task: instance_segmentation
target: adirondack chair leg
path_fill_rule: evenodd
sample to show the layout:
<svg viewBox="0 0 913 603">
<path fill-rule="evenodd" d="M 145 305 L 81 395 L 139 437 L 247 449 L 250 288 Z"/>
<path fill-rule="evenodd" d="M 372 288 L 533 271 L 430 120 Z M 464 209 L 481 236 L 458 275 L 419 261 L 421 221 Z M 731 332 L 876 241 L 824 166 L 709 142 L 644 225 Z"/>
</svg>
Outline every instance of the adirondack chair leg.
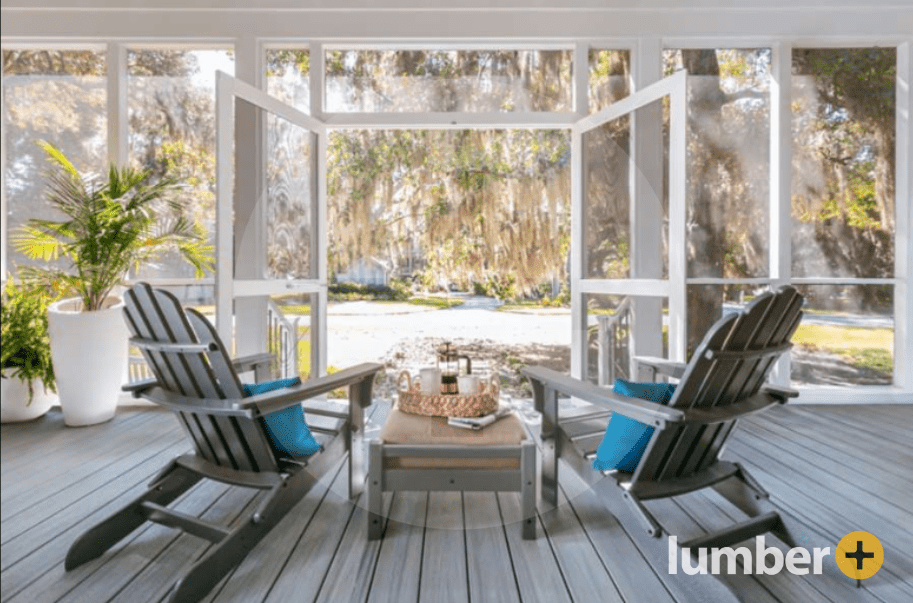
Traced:
<svg viewBox="0 0 913 603">
<path fill-rule="evenodd" d="M 174 591 L 168 602 L 172 603 L 196 603 L 212 590 L 225 575 L 238 565 L 266 534 L 270 532 L 288 512 L 291 508 L 301 500 L 301 492 L 308 490 L 318 481 L 308 470 L 302 469 L 280 484 L 271 489 L 265 500 L 251 516 L 238 526 L 223 540 L 216 544 L 181 578 L 175 584 Z"/>
<path fill-rule="evenodd" d="M 349 422 L 350 428 L 346 434 L 346 444 L 348 452 L 349 484 L 349 498 L 353 501 L 363 491 L 366 478 L 364 436 L 365 431 L 364 414 L 364 408 L 371 404 L 374 379 L 373 374 L 349 386 L 349 395 L 350 413 Z"/>
<path fill-rule="evenodd" d="M 790 547 L 804 546 L 809 547 L 817 546 L 822 542 L 827 542 L 826 538 L 806 526 L 804 522 L 800 521 L 784 510 L 769 500 L 769 495 L 757 483 L 748 471 L 742 466 L 738 464 L 740 470 L 738 474 L 727 480 L 715 485 L 714 489 L 730 502 L 749 516 L 757 516 L 765 513 L 776 512 L 779 516 L 779 523 L 770 531 Z"/>
<path fill-rule="evenodd" d="M 679 600 L 699 602 L 728 603 L 743 601 L 736 586 L 728 584 L 725 577 L 719 577 L 708 574 L 704 575 L 685 575 L 681 568 L 673 575 L 669 573 L 667 565 L 669 557 L 668 539 L 651 536 L 646 530 L 636 529 L 626 529 L 628 535 L 657 573 L 668 577 L 669 584 L 672 588 L 674 599 Z M 621 526 L 632 526 L 643 521 L 629 498 L 625 498 L 626 492 L 611 479 L 600 479 L 592 487 L 608 511 L 613 514 Z"/>
<path fill-rule="evenodd" d="M 536 448 L 534 443 L 526 439 L 521 445 L 521 496 L 522 518 L 523 523 L 522 534 L 523 539 L 532 540 L 536 539 L 536 525 L 537 521 L 536 506 L 535 454 Z"/>
<path fill-rule="evenodd" d="M 537 410 L 542 413 L 541 431 L 540 433 L 542 454 L 541 459 L 541 488 L 543 501 L 556 508 L 558 502 L 558 461 L 559 453 L 557 436 L 558 428 L 558 414 L 557 391 L 532 379 L 535 405 Z"/>
<path fill-rule="evenodd" d="M 348 490 L 349 500 L 353 501 L 362 492 L 365 478 L 364 457 L 364 412 L 359 399 L 353 398 L 353 394 L 357 397 L 358 384 L 349 387 L 350 396 L 349 425 L 345 431 L 346 447 L 348 454 L 348 461 L 349 479 Z"/>
<path fill-rule="evenodd" d="M 625 491 L 622 496 L 637 518 L 640 523 L 651 537 L 658 538 L 662 535 L 663 529 L 646 507 L 642 504 L 637 496 L 629 492 Z"/>
<path fill-rule="evenodd" d="M 384 524 L 382 515 L 383 471 L 383 444 L 373 439 L 369 444 L 368 484 L 367 488 L 368 506 L 368 540 L 376 540 L 382 536 Z"/>
<path fill-rule="evenodd" d="M 146 492 L 124 507 L 83 534 L 70 546 L 65 561 L 65 569 L 69 570 L 98 557 L 138 527 L 147 521 L 146 516 L 141 507 L 143 502 L 152 502 L 163 506 L 167 505 L 189 489 L 201 479 L 199 475 L 179 467 L 173 461 L 150 486 Z"/>
<path fill-rule="evenodd" d="M 780 515 L 780 521 L 771 531 L 790 547 L 796 547 L 797 539 L 792 532 L 795 528 L 789 529 L 786 523 L 795 523 L 783 520 L 784 515 L 778 507 L 769 501 L 769 495 L 747 471 L 744 467 L 736 463 L 739 468 L 738 473 L 727 479 L 712 486 L 718 493 L 750 517 L 756 517 L 766 513 L 775 512 Z"/>
</svg>

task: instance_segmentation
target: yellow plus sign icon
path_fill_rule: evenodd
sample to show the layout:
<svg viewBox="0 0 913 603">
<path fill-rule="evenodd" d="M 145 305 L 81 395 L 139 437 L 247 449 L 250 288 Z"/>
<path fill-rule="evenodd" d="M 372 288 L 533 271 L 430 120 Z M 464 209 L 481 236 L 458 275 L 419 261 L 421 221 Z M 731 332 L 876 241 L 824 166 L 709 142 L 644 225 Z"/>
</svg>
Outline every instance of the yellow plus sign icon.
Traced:
<svg viewBox="0 0 913 603">
<path fill-rule="evenodd" d="M 878 572 L 884 560 L 884 550 L 878 538 L 866 531 L 856 531 L 848 534 L 840 540 L 836 548 L 835 560 L 839 568 L 843 573 L 851 578 L 860 580 L 870 578 Z"/>
</svg>

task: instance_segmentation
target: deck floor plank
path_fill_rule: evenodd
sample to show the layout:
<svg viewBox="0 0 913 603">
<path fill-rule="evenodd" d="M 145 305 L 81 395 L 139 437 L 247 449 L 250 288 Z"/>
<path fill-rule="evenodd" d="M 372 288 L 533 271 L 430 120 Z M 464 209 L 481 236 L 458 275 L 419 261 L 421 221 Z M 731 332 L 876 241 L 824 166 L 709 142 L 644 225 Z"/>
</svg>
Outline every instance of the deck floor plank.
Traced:
<svg viewBox="0 0 913 603">
<path fill-rule="evenodd" d="M 538 539 L 527 542 L 520 537 L 518 493 L 443 493 L 401 492 L 385 495 L 389 516 L 382 540 L 367 542 L 364 509 L 346 498 L 347 476 L 342 459 L 206 599 L 204 603 L 302 601 L 411 601 L 431 603 L 442 601 L 568 602 L 573 601 L 694 601 L 693 594 L 676 587 L 667 574 L 666 559 L 650 559 L 630 531 L 640 527 L 618 524 L 591 490 L 562 463 L 560 475 L 561 504 L 555 509 L 540 509 Z M 150 408 L 124 408 L 107 424 L 75 429 L 64 427 L 59 407 L 32 423 L 2 425 L 2 510 L 0 514 L 0 599 L 1 603 L 157 602 L 166 598 L 176 576 L 207 550 L 207 542 L 149 523 L 113 547 L 104 556 L 67 573 L 62 567 L 66 551 L 77 536 L 136 496 L 169 459 L 190 449 L 172 414 Z M 913 498 L 908 430 L 913 421 L 913 406 L 856 406 L 784 406 L 742 421 L 723 456 L 742 462 L 771 494 L 771 499 L 834 544 L 849 531 L 861 529 L 877 534 L 887 550 L 883 569 L 858 590 L 837 580 L 813 576 L 735 576 L 730 582 L 744 599 L 763 603 L 809 601 L 904 603 L 913 599 L 912 516 L 906 503 Z M 740 517 L 742 513 L 712 491 L 648 504 L 672 528 L 699 533 Z M 227 522 L 244 514 L 257 499 L 251 490 L 203 482 L 181 497 L 176 508 Z M 377 403 L 368 422 L 367 436 L 375 434 L 389 407 Z M 42 458 L 45 466 L 34 469 L 33 458 Z"/>
<path fill-rule="evenodd" d="M 68 572 L 64 570 L 62 558 L 54 564 L 51 560 L 36 559 L 43 567 L 44 571 L 36 581 L 10 599 L 10 603 L 46 603 L 62 601 L 69 596 L 82 601 L 97 601 L 114 596 L 134 575 L 140 571 L 177 536 L 174 531 L 162 526 L 147 523 L 114 546 L 101 557 Z M 202 513 L 228 490 L 227 486 L 210 482 L 186 492 L 174 507 L 188 513 Z"/>
<path fill-rule="evenodd" d="M 574 601 L 582 602 L 597 601 L 604 603 L 624 603 L 616 585 L 593 546 L 576 516 L 572 507 L 568 504 L 563 489 L 559 489 L 558 506 L 541 514 L 544 530 L 553 547 L 558 563 Z"/>
<path fill-rule="evenodd" d="M 430 603 L 455 603 L 469 600 L 465 535 L 463 529 L 463 501 L 461 492 L 430 492 L 428 501 L 422 561 L 422 572 L 418 600 Z"/>
<path fill-rule="evenodd" d="M 899 513 L 909 524 L 913 526 L 913 513 L 909 509 L 909 501 L 913 500 L 913 481 L 895 479 L 895 475 L 885 471 L 879 466 L 856 456 L 847 448 L 835 446 L 822 453 L 820 446 L 804 437 L 786 434 L 772 426 L 763 424 L 755 427 L 750 431 L 739 435 L 741 441 L 760 443 L 780 447 L 802 458 L 822 472 L 842 480 L 850 473 L 858 486 L 884 502 L 885 509 L 891 513 Z M 855 450 L 860 450 L 860 446 L 856 445 Z"/>
<path fill-rule="evenodd" d="M 350 521 L 327 573 L 316 603 L 334 603 L 338 601 L 363 601 L 374 573 L 382 540 L 369 541 L 367 537 L 368 527 L 365 497 L 363 493 L 360 498 L 354 502 L 355 509 Z M 392 493 L 385 493 L 382 505 L 384 516 L 388 515 L 392 501 Z"/>
<path fill-rule="evenodd" d="M 884 463 L 884 445 L 877 450 L 870 450 L 850 446 L 858 441 L 859 433 L 852 428 L 815 414 L 808 414 L 795 421 L 796 415 L 770 412 L 764 421 L 742 421 L 740 428 L 753 433 L 761 428 L 801 442 L 819 451 L 825 451 L 846 462 L 851 461 L 858 466 L 864 466 L 866 471 L 874 470 L 879 479 L 885 482 L 896 482 L 913 490 L 909 467 L 913 465 L 913 454 L 892 446 L 892 455 L 898 462 Z"/>
<path fill-rule="evenodd" d="M 44 499 L 64 490 L 69 486 L 112 463 L 124 455 L 143 450 L 147 445 L 152 446 L 162 433 L 157 429 L 147 427 L 151 424 L 148 420 L 104 424 L 105 429 L 97 431 L 94 438 L 79 443 L 75 442 L 60 451 L 46 453 L 54 455 L 55 463 L 32 463 L 1 477 L 5 481 L 17 484 L 18 488 L 12 488 L 0 493 L 0 522 Z"/>
<path fill-rule="evenodd" d="M 729 449 L 769 491 L 772 501 L 801 520 L 812 529 L 828 536 L 831 542 L 836 543 L 847 533 L 858 530 L 865 530 L 879 537 L 885 549 L 885 560 L 877 580 L 870 580 L 864 583 L 864 588 L 875 588 L 880 582 L 889 581 L 897 584 L 908 593 L 907 602 L 913 598 L 913 562 L 904 548 L 896 544 L 897 538 L 908 533 L 909 527 L 899 523 L 890 526 L 887 532 L 877 529 L 878 522 L 873 523 L 864 506 L 867 499 L 851 500 L 837 492 L 823 491 L 812 486 L 801 476 L 797 482 L 780 474 L 775 465 L 776 459 L 772 457 L 761 457 L 758 451 L 746 447 L 740 442 L 734 442 Z"/>
<path fill-rule="evenodd" d="M 470 600 L 494 603 L 521 603 L 520 595 L 513 567 L 512 559 L 507 542 L 505 531 L 510 530 L 520 531 L 521 523 L 502 525 L 496 493 L 492 492 L 464 492 L 466 543 Z"/>
<path fill-rule="evenodd" d="M 163 450 L 154 454 L 141 463 L 130 468 L 111 480 L 81 496 L 60 496 L 35 507 L 31 513 L 25 512 L 3 523 L 4 542 L 0 552 L 0 565 L 4 570 L 78 524 L 101 507 L 110 507 L 112 488 L 116 488 L 120 506 L 130 501 L 118 491 L 125 487 L 124 492 L 133 497 L 142 493 L 153 476 L 174 457 L 186 450 L 186 442 L 179 440 Z M 74 487 L 79 495 L 80 490 Z"/>
<path fill-rule="evenodd" d="M 858 588 L 853 580 L 834 572 L 824 572 L 820 575 L 811 575 L 799 576 L 798 580 L 807 584 L 830 600 L 839 603 L 891 603 L 895 601 L 903 601 L 902 592 L 891 585 L 886 590 L 890 592 L 888 598 L 884 598 L 880 593 L 867 589 Z M 701 510 L 707 505 L 715 508 L 726 516 L 729 522 L 738 521 L 745 519 L 745 515 L 728 501 L 714 491 L 694 493 L 695 501 L 702 501 Z M 822 541 L 813 543 L 803 543 L 808 547 L 831 544 L 831 550 L 833 555 L 833 544 L 828 542 L 827 536 L 820 535 Z M 765 539 L 766 543 L 777 543 L 781 550 L 787 550 L 788 546 L 775 537 L 771 536 Z M 751 542 L 745 542 L 746 546 L 751 546 Z"/>
<path fill-rule="evenodd" d="M 368 603 L 385 603 L 393 601 L 418 601 L 421 578 L 423 548 L 428 502 L 428 492 L 400 491 L 392 493 L 392 501 L 367 599 Z"/>
<path fill-rule="evenodd" d="M 256 546 L 233 572 L 204 599 L 203 603 L 242 603 L 260 601 L 266 597 L 289 556 L 312 520 L 333 482 L 338 479 L 345 463 L 339 463 L 311 488 L 305 496 L 280 522 L 269 535 Z"/>
<path fill-rule="evenodd" d="M 613 579 L 625 601 L 644 600 L 659 603 L 676 600 L 649 563 L 644 558 L 625 530 L 600 501 L 595 493 L 569 469 L 564 472 L 563 484 L 569 497 L 569 503 L 579 519 L 586 533 Z M 640 530 L 640 526 L 632 526 L 628 529 Z"/>
<path fill-rule="evenodd" d="M 913 408 L 901 405 L 867 405 L 862 413 L 851 406 L 837 406 L 826 409 L 828 421 L 832 424 L 845 426 L 855 433 L 863 432 L 878 441 L 888 440 L 894 443 L 905 444 L 909 439 L 909 432 L 904 426 L 913 423 Z M 801 416 L 815 414 L 823 407 L 815 406 L 796 405 L 789 410 Z"/>
<path fill-rule="evenodd" d="M 537 538 L 533 540 L 524 540 L 520 532 L 520 524 L 522 513 L 520 493 L 500 491 L 497 495 L 503 524 L 507 527 L 507 541 L 513 562 L 513 566 L 521 598 L 524 603 L 565 603 L 571 601 L 571 596 L 557 562 L 553 548 L 545 534 L 541 519 L 537 518 Z"/>
<path fill-rule="evenodd" d="M 265 601 L 272 603 L 282 603 L 290 601 L 315 601 L 319 593 L 328 570 L 336 554 L 343 535 L 354 511 L 354 506 L 348 499 L 348 476 L 343 465 L 328 491 L 321 501 L 313 518 L 287 557 L 285 563 L 272 586 Z"/>
<path fill-rule="evenodd" d="M 16 453 L 23 444 L 31 444 L 33 440 L 40 440 L 42 450 L 49 454 L 57 453 L 68 449 L 75 445 L 85 444 L 86 435 L 78 428 L 69 428 L 65 426 L 62 410 L 59 406 L 53 406 L 46 414 L 32 421 L 16 424 L 5 424 L 3 428 L 3 436 L 0 440 L 0 457 L 2 461 L 1 475 L 28 465 L 28 459 Z M 118 429 L 127 427 L 134 422 L 154 421 L 153 413 L 124 412 L 122 408 L 106 426 L 116 425 Z"/>
</svg>

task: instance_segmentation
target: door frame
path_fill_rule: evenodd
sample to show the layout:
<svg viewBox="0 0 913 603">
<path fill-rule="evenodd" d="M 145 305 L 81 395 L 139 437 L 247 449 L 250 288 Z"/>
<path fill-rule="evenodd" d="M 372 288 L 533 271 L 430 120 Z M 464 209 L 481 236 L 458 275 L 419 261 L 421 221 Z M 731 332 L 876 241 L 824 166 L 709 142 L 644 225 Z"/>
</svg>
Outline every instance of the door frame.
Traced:
<svg viewBox="0 0 913 603">
<path fill-rule="evenodd" d="M 235 302 L 240 299 L 255 298 L 284 293 L 312 294 L 317 303 L 311 304 L 310 325 L 311 347 L 311 377 L 326 374 L 327 262 L 326 158 L 327 152 L 327 126 L 323 121 L 302 112 L 259 89 L 223 72 L 217 72 L 216 83 L 216 275 L 215 281 L 216 327 L 223 341 L 232 350 L 247 352 L 238 340 L 234 326 Z M 249 131 L 254 132 L 255 161 L 247 161 L 240 165 L 236 135 L 240 120 L 235 110 L 235 101 L 239 98 L 257 108 L 275 115 L 314 134 L 316 139 L 311 204 L 312 236 L 310 278 L 302 279 L 237 278 L 235 241 L 238 236 L 233 218 L 236 204 L 235 186 L 236 176 L 246 176 L 257 183 L 257 191 L 265 192 L 264 146 L 265 117 L 259 123 L 247 124 Z M 251 220 L 261 231 L 265 226 L 264 215 Z M 260 240 L 260 247 L 265 248 L 265 241 Z"/>
<path fill-rule="evenodd" d="M 685 361 L 687 339 L 686 258 L 686 128 L 687 106 L 686 85 L 687 71 L 681 70 L 632 94 L 600 111 L 578 121 L 572 126 L 571 216 L 571 302 L 572 318 L 571 375 L 584 380 L 587 376 L 587 322 L 585 296 L 589 294 L 604 294 L 668 299 L 669 315 L 669 360 Z M 668 277 L 639 275 L 632 267 L 631 277 L 624 279 L 597 279 L 585 277 L 584 254 L 586 235 L 584 221 L 586 201 L 586 163 L 584 135 L 607 123 L 631 114 L 632 148 L 635 143 L 636 111 L 669 97 L 670 124 L 668 168 L 669 176 L 669 224 Z M 662 162 L 657 173 L 641 173 L 634 160 L 639 154 L 631 152 L 629 156 L 630 210 L 633 242 L 641 242 L 650 237 L 648 218 L 642 215 L 635 219 L 638 199 L 644 199 L 644 190 L 640 190 L 651 178 L 662 177 Z M 636 353 L 638 341 L 635 336 L 632 353 Z M 656 172 L 652 167 L 644 166 L 646 172 Z M 635 334 L 642 336 L 643 329 L 634 329 Z M 640 251 L 632 245 L 631 253 L 636 254 Z M 661 137 L 662 128 L 654 128 Z M 654 215 L 654 219 L 662 219 L 662 215 Z"/>
</svg>

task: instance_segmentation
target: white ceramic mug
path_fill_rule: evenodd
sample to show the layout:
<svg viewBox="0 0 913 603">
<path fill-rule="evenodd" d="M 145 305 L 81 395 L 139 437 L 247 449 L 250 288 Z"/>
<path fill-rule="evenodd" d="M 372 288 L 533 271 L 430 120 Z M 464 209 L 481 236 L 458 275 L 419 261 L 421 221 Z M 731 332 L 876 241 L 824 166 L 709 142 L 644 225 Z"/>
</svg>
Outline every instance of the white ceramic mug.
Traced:
<svg viewBox="0 0 913 603">
<path fill-rule="evenodd" d="M 458 385 L 458 391 L 460 395 L 467 396 L 477 394 L 479 391 L 480 382 L 478 377 L 473 375 L 463 375 L 457 377 Z"/>
<path fill-rule="evenodd" d="M 441 379 L 442 374 L 440 369 L 436 368 L 423 368 L 419 370 L 421 392 L 426 395 L 440 395 Z"/>
</svg>

